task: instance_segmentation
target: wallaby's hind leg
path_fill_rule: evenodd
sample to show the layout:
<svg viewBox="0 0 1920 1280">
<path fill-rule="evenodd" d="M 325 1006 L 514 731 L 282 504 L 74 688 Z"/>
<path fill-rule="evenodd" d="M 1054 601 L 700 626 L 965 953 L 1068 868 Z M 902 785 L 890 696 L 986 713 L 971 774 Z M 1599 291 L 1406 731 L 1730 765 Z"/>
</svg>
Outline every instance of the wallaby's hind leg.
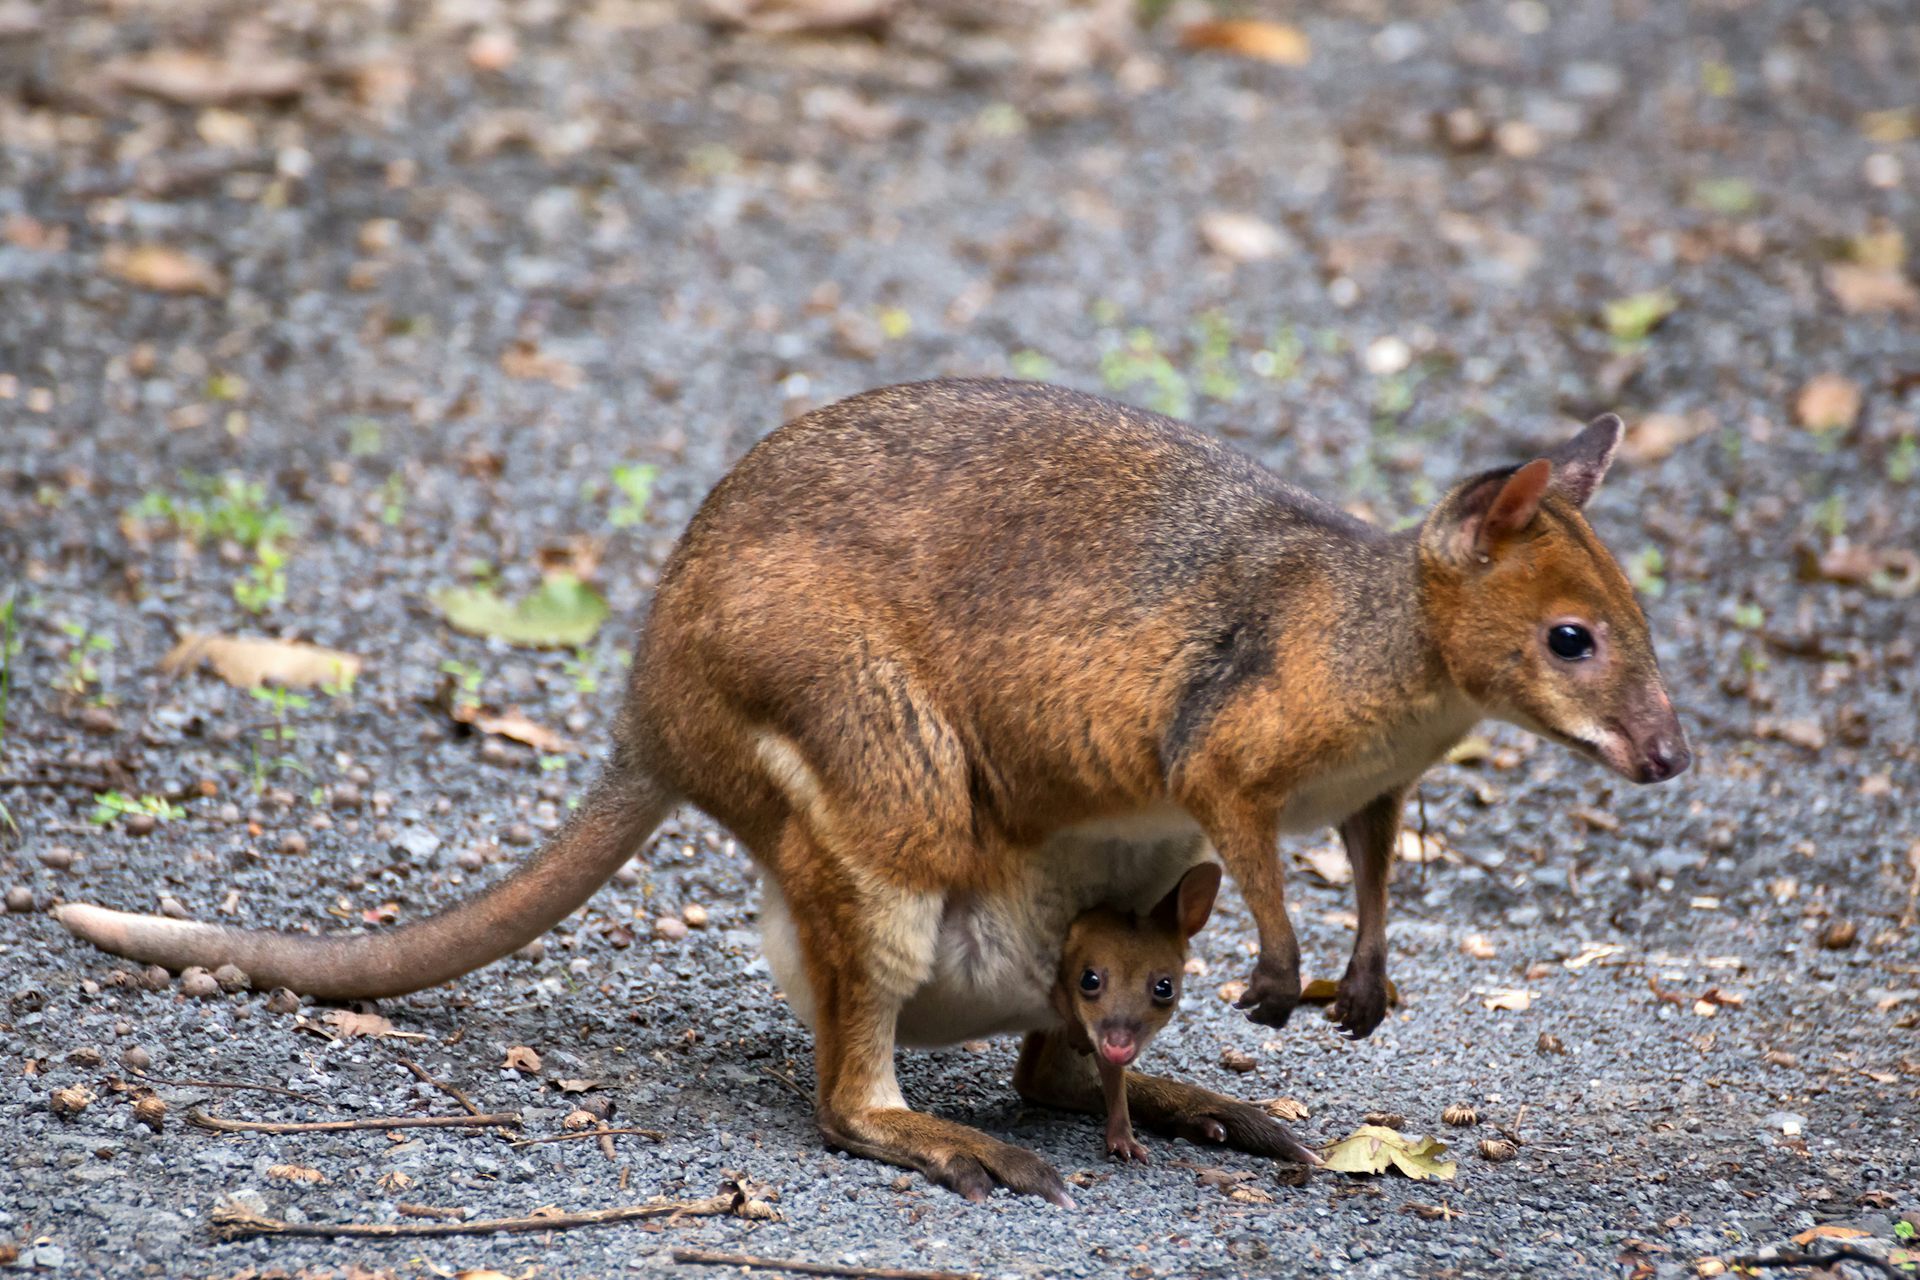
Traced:
<svg viewBox="0 0 1920 1280">
<path fill-rule="evenodd" d="M 1127 1101 L 1132 1120 L 1147 1129 L 1200 1144 L 1226 1145 L 1234 1149 L 1308 1165 L 1321 1165 L 1321 1158 L 1297 1140 L 1286 1127 L 1255 1106 L 1185 1083 L 1128 1071 L 1126 1075 Z M 1015 1073 L 1014 1085 L 1022 1097 L 1035 1104 L 1101 1115 L 1106 1109 L 1092 1056 L 1078 1053 L 1056 1032 L 1030 1032 L 1026 1038 Z"/>
<path fill-rule="evenodd" d="M 792 822 L 781 842 L 782 866 L 806 868 L 782 880 L 798 936 L 812 1001 L 818 1086 L 817 1123 L 827 1143 L 852 1153 L 910 1168 L 974 1201 L 984 1200 L 996 1184 L 1070 1208 L 1073 1203 L 1059 1174 L 1039 1156 L 966 1126 L 909 1109 L 900 1093 L 894 1071 L 895 1029 L 902 1003 L 930 970 L 940 919 L 940 897 L 895 889 L 869 878 L 846 876 L 843 866 Z"/>
</svg>

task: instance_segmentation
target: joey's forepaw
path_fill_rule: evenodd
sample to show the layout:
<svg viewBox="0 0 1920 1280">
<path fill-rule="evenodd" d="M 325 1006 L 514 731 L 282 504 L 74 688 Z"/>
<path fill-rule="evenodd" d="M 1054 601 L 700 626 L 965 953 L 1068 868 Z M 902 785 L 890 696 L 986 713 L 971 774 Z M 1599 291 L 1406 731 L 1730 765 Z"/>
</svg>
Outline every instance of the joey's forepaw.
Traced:
<svg viewBox="0 0 1920 1280">
<path fill-rule="evenodd" d="M 1276 1027 L 1285 1025 L 1299 1001 L 1302 989 L 1298 966 L 1269 965 L 1263 958 L 1250 977 L 1245 993 L 1235 1002 L 1235 1007 L 1246 1011 L 1250 1020 L 1259 1024 Z"/>
<path fill-rule="evenodd" d="M 1337 1024 L 1344 1035 L 1356 1041 L 1371 1034 L 1385 1018 L 1389 1002 L 1389 994 L 1384 974 L 1370 972 L 1357 974 L 1350 972 L 1339 981 L 1334 1000 L 1328 1011 L 1328 1018 Z"/>
<path fill-rule="evenodd" d="M 1130 1134 L 1117 1136 L 1109 1134 L 1106 1145 L 1110 1156 L 1122 1162 L 1136 1162 L 1142 1164 L 1150 1164 L 1150 1157 L 1148 1148 L 1139 1142 Z"/>
</svg>

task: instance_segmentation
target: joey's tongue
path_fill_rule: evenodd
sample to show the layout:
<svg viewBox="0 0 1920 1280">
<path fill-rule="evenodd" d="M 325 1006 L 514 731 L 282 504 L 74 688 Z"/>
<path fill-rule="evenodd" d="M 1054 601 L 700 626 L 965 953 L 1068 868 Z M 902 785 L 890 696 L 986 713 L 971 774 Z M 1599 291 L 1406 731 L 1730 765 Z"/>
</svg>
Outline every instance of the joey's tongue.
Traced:
<svg viewBox="0 0 1920 1280">
<path fill-rule="evenodd" d="M 1104 1059 L 1110 1063 L 1123 1066 L 1128 1064 L 1137 1056 L 1138 1046 L 1133 1038 L 1104 1037 L 1100 1042 L 1099 1051 Z"/>
</svg>

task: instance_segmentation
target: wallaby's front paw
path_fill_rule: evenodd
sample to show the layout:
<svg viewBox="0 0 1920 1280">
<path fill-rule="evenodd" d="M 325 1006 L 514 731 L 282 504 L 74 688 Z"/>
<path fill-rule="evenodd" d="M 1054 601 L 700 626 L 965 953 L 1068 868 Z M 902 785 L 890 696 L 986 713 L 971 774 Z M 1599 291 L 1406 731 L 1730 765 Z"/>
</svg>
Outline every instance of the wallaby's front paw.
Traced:
<svg viewBox="0 0 1920 1280">
<path fill-rule="evenodd" d="M 1350 967 L 1337 986 L 1335 998 L 1327 1014 L 1348 1038 L 1357 1040 L 1368 1036 L 1384 1019 L 1389 1001 L 1387 983 L 1383 966 L 1369 966 L 1358 968 Z"/>
<path fill-rule="evenodd" d="M 1284 1026 L 1299 1001 L 1302 989 L 1298 963 L 1286 964 L 1268 959 L 1264 954 L 1256 965 L 1245 992 L 1236 1002 L 1236 1008 L 1246 1010 L 1251 1022 L 1276 1027 Z"/>
<path fill-rule="evenodd" d="M 1148 1149 L 1136 1140 L 1130 1128 L 1124 1132 L 1116 1133 L 1110 1130 L 1107 1135 L 1106 1144 L 1109 1155 L 1123 1162 L 1151 1163 Z"/>
</svg>

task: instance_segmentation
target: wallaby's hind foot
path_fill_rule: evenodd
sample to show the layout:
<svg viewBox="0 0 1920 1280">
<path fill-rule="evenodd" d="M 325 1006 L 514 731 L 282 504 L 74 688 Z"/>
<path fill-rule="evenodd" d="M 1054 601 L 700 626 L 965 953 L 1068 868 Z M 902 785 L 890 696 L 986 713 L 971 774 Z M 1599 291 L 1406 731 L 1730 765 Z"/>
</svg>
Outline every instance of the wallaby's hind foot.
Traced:
<svg viewBox="0 0 1920 1280">
<path fill-rule="evenodd" d="M 953 1121 L 904 1109 L 872 1109 L 846 1117 L 821 1116 L 820 1129 L 828 1144 L 859 1155 L 917 1170 L 930 1180 L 976 1202 L 985 1200 L 997 1184 L 1021 1194 L 1038 1196 L 1066 1209 L 1075 1205 L 1060 1174 L 1037 1154 Z"/>
</svg>

